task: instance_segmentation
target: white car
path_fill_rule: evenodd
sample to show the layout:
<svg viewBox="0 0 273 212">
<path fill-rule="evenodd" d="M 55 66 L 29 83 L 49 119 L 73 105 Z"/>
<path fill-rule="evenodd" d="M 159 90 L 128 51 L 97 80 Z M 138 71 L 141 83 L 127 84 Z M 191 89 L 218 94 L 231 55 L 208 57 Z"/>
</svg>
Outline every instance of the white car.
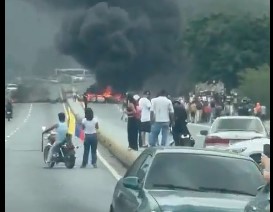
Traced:
<svg viewBox="0 0 273 212">
<path fill-rule="evenodd" d="M 16 84 L 9 84 L 6 86 L 6 90 L 9 91 L 16 91 L 18 89 L 18 85 Z"/>
<path fill-rule="evenodd" d="M 270 139 L 268 138 L 261 138 L 257 139 L 254 139 L 241 142 L 235 144 L 227 148 L 228 151 L 240 154 L 251 157 L 253 160 L 259 164 L 261 160 L 261 155 L 263 152 L 263 148 L 264 144 L 270 144 Z"/>
<path fill-rule="evenodd" d="M 258 117 L 252 116 L 223 116 L 216 119 L 213 123 L 209 130 L 210 131 L 204 130 L 200 131 L 200 134 L 205 136 L 204 147 L 208 148 L 211 147 L 215 147 L 225 149 L 232 145 L 236 144 L 236 143 L 252 139 L 259 138 L 268 138 L 269 134 L 266 129 L 262 122 Z"/>
</svg>

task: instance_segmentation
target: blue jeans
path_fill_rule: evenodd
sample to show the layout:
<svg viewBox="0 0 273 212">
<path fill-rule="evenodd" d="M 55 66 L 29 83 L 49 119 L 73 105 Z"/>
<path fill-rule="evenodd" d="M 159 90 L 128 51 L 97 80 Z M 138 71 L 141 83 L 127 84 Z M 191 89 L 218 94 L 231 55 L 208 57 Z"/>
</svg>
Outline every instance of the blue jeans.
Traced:
<svg viewBox="0 0 273 212">
<path fill-rule="evenodd" d="M 169 129 L 169 122 L 156 122 L 152 124 L 150 138 L 149 142 L 150 146 L 156 146 L 156 144 L 158 140 L 158 136 L 161 130 L 162 135 L 161 146 L 165 146 L 167 141 Z"/>
<path fill-rule="evenodd" d="M 97 134 L 85 134 L 84 147 L 84 151 L 82 164 L 83 166 L 87 165 L 88 161 L 88 160 L 90 149 L 91 147 L 91 154 L 92 162 L 91 160 L 92 165 L 95 165 L 97 161 L 97 145 L 98 141 L 97 138 Z"/>
</svg>

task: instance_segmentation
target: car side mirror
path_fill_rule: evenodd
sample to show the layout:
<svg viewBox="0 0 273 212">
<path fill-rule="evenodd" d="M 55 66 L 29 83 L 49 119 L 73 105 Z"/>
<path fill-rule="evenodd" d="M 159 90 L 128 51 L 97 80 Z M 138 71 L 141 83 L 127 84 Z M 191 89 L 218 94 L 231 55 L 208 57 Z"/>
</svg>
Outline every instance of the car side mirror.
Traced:
<svg viewBox="0 0 273 212">
<path fill-rule="evenodd" d="M 202 130 L 201 129 L 200 134 L 206 136 L 208 135 L 208 131 L 206 130 Z"/>
<path fill-rule="evenodd" d="M 122 182 L 123 182 L 123 185 L 127 188 L 135 190 L 139 190 L 140 188 L 139 184 L 139 180 L 138 177 L 128 177 L 124 178 Z"/>
</svg>

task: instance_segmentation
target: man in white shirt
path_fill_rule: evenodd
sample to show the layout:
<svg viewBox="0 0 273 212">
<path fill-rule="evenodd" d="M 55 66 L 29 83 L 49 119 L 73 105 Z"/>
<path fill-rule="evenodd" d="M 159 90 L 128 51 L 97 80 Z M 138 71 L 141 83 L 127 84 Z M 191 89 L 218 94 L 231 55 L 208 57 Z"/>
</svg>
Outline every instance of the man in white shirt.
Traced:
<svg viewBox="0 0 273 212">
<path fill-rule="evenodd" d="M 150 91 L 144 91 L 142 99 L 141 97 L 139 101 L 139 105 L 141 112 L 141 118 L 140 129 L 142 141 L 142 145 L 143 147 L 147 147 L 148 146 L 146 140 L 146 133 L 148 137 L 151 130 L 151 126 L 150 111 L 151 107 L 150 96 Z"/>
<path fill-rule="evenodd" d="M 162 136 L 161 146 L 165 146 L 167 141 L 170 123 L 174 124 L 174 111 L 172 103 L 167 97 L 167 94 L 165 90 L 162 90 L 159 95 L 158 97 L 152 99 L 151 102 L 152 107 L 151 108 L 151 120 L 153 124 L 152 124 L 150 140 L 150 146 L 155 146 L 158 139 L 158 136 L 161 130 Z"/>
</svg>

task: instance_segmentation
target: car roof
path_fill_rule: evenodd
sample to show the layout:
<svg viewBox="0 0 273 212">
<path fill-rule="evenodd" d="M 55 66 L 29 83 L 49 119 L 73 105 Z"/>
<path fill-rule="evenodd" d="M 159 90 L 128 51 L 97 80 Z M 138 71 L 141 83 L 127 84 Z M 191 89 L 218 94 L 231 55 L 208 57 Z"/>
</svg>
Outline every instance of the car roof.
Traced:
<svg viewBox="0 0 273 212">
<path fill-rule="evenodd" d="M 218 118 L 216 119 L 260 119 L 258 117 L 254 116 L 222 116 Z"/>
<path fill-rule="evenodd" d="M 222 157 L 227 157 L 239 159 L 245 159 L 250 160 L 252 159 L 246 156 L 242 155 L 241 155 L 231 152 L 225 150 L 213 149 L 198 148 L 188 147 L 150 147 L 143 151 L 143 153 L 151 154 L 153 155 L 161 153 L 184 153 L 189 154 L 187 153 L 201 155 L 206 155 Z"/>
</svg>

